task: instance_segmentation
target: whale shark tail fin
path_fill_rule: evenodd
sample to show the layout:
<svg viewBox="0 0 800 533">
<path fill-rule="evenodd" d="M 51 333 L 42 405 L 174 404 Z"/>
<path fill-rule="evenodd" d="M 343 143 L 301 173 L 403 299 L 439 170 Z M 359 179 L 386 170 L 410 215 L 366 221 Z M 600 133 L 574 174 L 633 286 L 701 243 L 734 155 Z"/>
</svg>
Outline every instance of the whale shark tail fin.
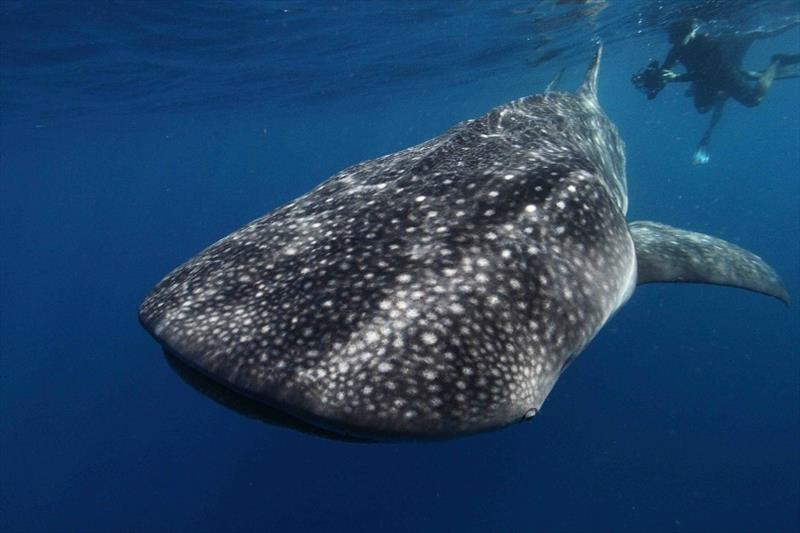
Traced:
<svg viewBox="0 0 800 533">
<path fill-rule="evenodd" d="M 602 45 L 598 45 L 595 51 L 594 57 L 587 70 L 583 81 L 577 91 L 578 94 L 584 97 L 596 100 L 597 98 L 597 82 L 600 62 L 602 54 Z"/>
<path fill-rule="evenodd" d="M 756 255 L 726 241 L 703 234 L 688 231 L 649 221 L 637 221 L 628 225 L 635 245 L 638 267 L 637 284 L 665 282 L 707 283 L 741 288 L 769 295 L 789 304 L 789 296 L 780 278 L 772 268 Z"/>
</svg>

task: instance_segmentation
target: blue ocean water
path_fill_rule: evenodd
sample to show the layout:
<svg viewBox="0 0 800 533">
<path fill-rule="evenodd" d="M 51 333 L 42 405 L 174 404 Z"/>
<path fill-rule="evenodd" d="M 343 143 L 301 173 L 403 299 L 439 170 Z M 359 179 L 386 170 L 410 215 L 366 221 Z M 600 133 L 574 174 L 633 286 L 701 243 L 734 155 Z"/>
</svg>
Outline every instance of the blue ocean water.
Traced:
<svg viewBox="0 0 800 533">
<path fill-rule="evenodd" d="M 323 439 L 242 416 L 198 393 L 172 371 L 159 347 L 137 323 L 137 307 L 148 290 L 168 271 L 228 232 L 301 194 L 344 166 L 418 143 L 510 99 L 541 91 L 553 74 L 565 66 L 562 87 L 576 87 L 597 40 L 607 43 L 600 78 L 600 101 L 627 143 L 630 220 L 646 218 L 716 235 L 757 252 L 780 272 L 793 299 L 800 298 L 800 79 L 777 80 L 760 106 L 750 109 L 731 102 L 714 137 L 710 165 L 692 167 L 691 154 L 706 124 L 679 87 L 669 87 L 653 102 L 631 87 L 630 74 L 667 51 L 663 27 L 681 15 L 698 15 L 713 29 L 774 27 L 799 14 L 796 2 L 716 1 L 332 2 L 28 2 L 5 0 L 0 5 L 0 529 L 7 531 L 154 531 L 158 530 L 379 531 L 798 531 L 800 521 L 800 311 L 769 298 L 729 288 L 671 284 L 642 286 L 562 377 L 534 422 L 462 439 L 435 443 L 359 444 Z M 754 45 L 745 64 L 760 69 L 774 52 L 800 52 L 800 30 Z"/>
</svg>

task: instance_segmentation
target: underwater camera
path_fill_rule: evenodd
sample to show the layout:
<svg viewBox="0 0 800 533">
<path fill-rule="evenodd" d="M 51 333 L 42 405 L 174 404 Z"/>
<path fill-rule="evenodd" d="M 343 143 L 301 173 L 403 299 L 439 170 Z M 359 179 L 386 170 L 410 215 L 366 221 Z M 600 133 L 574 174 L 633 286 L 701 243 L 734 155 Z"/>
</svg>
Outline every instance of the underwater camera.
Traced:
<svg viewBox="0 0 800 533">
<path fill-rule="evenodd" d="M 648 99 L 654 99 L 659 92 L 665 87 L 666 83 L 663 73 L 658 60 L 651 60 L 646 67 L 632 76 L 632 82 L 637 89 L 647 95 Z"/>
</svg>

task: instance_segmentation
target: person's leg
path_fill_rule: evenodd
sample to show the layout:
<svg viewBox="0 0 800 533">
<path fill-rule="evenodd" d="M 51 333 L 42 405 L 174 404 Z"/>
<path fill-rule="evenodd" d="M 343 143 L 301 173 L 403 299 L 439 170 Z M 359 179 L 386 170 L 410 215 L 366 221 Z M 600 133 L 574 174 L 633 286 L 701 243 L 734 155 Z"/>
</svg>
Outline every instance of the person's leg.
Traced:
<svg viewBox="0 0 800 533">
<path fill-rule="evenodd" d="M 773 61 L 756 83 L 756 89 L 758 104 L 764 96 L 774 80 L 780 62 Z"/>
<path fill-rule="evenodd" d="M 690 86 L 691 95 L 692 93 L 694 100 L 694 105 L 698 113 L 705 114 L 711 109 L 715 102 L 718 92 L 716 88 L 704 84 L 694 83 Z"/>
<path fill-rule="evenodd" d="M 714 106 L 710 122 L 705 132 L 698 145 L 693 158 L 693 164 L 698 165 L 703 165 L 708 163 L 710 159 L 710 154 L 709 150 L 711 135 L 722 115 L 725 102 L 728 99 L 725 97 L 720 97 Z"/>
<path fill-rule="evenodd" d="M 758 105 L 763 99 L 765 95 L 775 78 L 779 65 L 779 61 L 773 61 L 770 65 L 758 78 L 755 84 L 751 85 L 748 81 L 748 73 L 743 71 L 738 71 L 731 74 L 730 78 L 725 85 L 726 92 L 732 97 L 747 107 L 753 107 Z"/>
<path fill-rule="evenodd" d="M 777 63 L 777 69 L 774 76 L 774 80 L 794 78 L 800 77 L 800 54 L 774 54 L 771 59 L 771 63 Z M 742 71 L 742 73 L 748 81 L 759 81 L 767 71 Z"/>
</svg>

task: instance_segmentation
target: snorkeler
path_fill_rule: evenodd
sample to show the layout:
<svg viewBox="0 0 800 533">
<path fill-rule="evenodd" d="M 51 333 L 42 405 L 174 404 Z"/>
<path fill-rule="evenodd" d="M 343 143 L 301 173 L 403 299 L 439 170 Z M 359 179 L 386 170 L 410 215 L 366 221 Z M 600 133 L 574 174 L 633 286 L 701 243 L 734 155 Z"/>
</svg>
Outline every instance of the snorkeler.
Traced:
<svg viewBox="0 0 800 533">
<path fill-rule="evenodd" d="M 747 50 L 755 40 L 773 37 L 800 24 L 800 19 L 772 31 L 761 30 L 725 34 L 718 36 L 698 32 L 700 27 L 698 19 L 687 19 L 671 24 L 668 31 L 671 48 L 663 64 L 659 65 L 658 60 L 652 60 L 645 69 L 634 75 L 632 79 L 634 85 L 652 100 L 669 82 L 691 82 L 687 95 L 693 96 L 695 107 L 700 114 L 713 110 L 710 122 L 694 154 L 693 164 L 706 164 L 709 160 L 710 137 L 722 114 L 724 104 L 730 96 L 749 108 L 760 103 L 775 78 L 800 77 L 800 54 L 775 54 L 766 70 L 759 72 L 746 71 L 742 69 L 742 61 Z M 671 70 L 679 61 L 687 71 L 679 75 Z"/>
</svg>

